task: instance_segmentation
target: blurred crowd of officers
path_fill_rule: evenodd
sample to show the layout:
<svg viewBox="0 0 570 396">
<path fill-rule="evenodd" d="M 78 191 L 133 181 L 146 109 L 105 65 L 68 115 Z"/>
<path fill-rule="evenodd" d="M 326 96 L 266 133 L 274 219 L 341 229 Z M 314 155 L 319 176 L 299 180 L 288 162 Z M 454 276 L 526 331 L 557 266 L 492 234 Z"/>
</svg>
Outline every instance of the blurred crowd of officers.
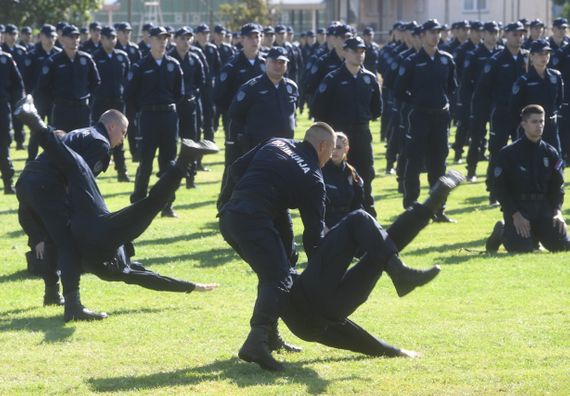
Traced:
<svg viewBox="0 0 570 396">
<path fill-rule="evenodd" d="M 385 174 L 396 174 L 405 209 L 418 200 L 420 193 L 420 173 L 426 171 L 430 187 L 446 172 L 446 161 L 451 147 L 456 163 L 462 163 L 465 147 L 468 181 L 475 181 L 478 162 L 488 159 L 487 185 L 490 204 L 497 204 L 492 174 L 499 151 L 520 135 L 520 112 L 527 104 L 540 104 L 545 110 L 544 140 L 558 151 L 562 159 L 568 158 L 570 112 L 564 84 L 570 77 L 570 48 L 567 35 L 568 20 L 562 18 L 554 19 L 548 38 L 543 21 L 524 19 L 503 25 L 497 22 L 459 21 L 448 27 L 433 19 L 422 23 L 397 21 L 390 32 L 390 41 L 381 47 L 374 41 L 375 31 L 367 27 L 359 35 L 352 26 L 336 21 L 325 28 L 302 33 L 297 41 L 293 28 L 282 25 L 264 27 L 250 22 L 234 34 L 217 24 L 211 32 L 207 24 L 176 29 L 145 23 L 141 42 L 131 42 L 132 27 L 127 21 L 106 27 L 95 21 L 85 30 L 64 22 L 42 25 L 35 41 L 31 27 L 1 26 L 0 81 L 0 166 L 6 194 L 13 193 L 12 181 L 14 170 L 9 154 L 12 127 L 17 149 L 24 149 L 24 132 L 21 124 L 10 116 L 10 107 L 26 93 L 32 94 L 38 111 L 54 127 L 67 131 L 90 126 L 109 108 L 124 112 L 129 120 L 128 144 L 133 161 L 139 163 L 131 203 L 146 197 L 155 154 L 158 150 L 159 176 L 175 157 L 177 138 L 214 140 L 216 130 L 224 129 L 226 168 L 244 153 L 270 137 L 293 138 L 297 114 L 307 110 L 309 118 L 327 123 L 347 137 L 338 143 L 343 160 L 323 173 L 344 182 L 329 194 L 327 211 L 341 215 L 355 206 L 347 196 L 357 195 L 358 205 L 376 217 L 371 184 L 375 176 L 370 122 L 381 117 L 380 139 L 387 145 Z M 119 181 L 129 181 L 122 144 L 112 150 Z M 187 170 L 186 187 L 193 188 L 195 171 L 208 169 L 198 160 Z M 28 162 L 37 156 L 37 142 L 28 142 Z M 443 208 L 434 216 L 436 221 L 451 222 Z M 176 216 L 171 203 L 163 209 L 162 216 Z M 448 142 L 451 124 L 457 127 L 454 143 Z"/>
</svg>

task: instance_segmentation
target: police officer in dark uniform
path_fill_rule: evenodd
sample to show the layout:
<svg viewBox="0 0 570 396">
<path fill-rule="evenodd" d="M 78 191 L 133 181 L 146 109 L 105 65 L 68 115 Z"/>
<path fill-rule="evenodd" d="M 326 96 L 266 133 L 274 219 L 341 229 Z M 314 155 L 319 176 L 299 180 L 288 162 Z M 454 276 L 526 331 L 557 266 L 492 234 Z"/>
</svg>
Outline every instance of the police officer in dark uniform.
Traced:
<svg viewBox="0 0 570 396">
<path fill-rule="evenodd" d="M 81 27 L 79 28 L 80 34 L 80 45 L 84 44 L 85 43 L 89 40 L 89 29 L 86 27 Z"/>
<path fill-rule="evenodd" d="M 8 24 L 5 26 L 4 39 L 2 44 L 2 50 L 6 53 L 11 54 L 24 81 L 25 85 L 28 80 L 28 76 L 30 61 L 28 57 L 26 48 L 18 44 L 17 45 L 18 33 L 18 27 L 12 24 Z M 14 118 L 12 121 L 14 132 L 14 139 L 16 143 L 16 150 L 24 150 L 25 134 L 23 130 L 23 126 L 18 119 Z"/>
<path fill-rule="evenodd" d="M 506 48 L 490 57 L 484 66 L 480 77 L 477 83 L 473 97 L 473 114 L 481 114 L 486 109 L 491 108 L 490 124 L 489 151 L 490 155 L 487 176 L 487 188 L 490 193 L 489 203 L 496 206 L 496 200 L 493 193 L 492 180 L 489 173 L 494 166 L 493 157 L 497 155 L 499 150 L 507 144 L 509 137 L 514 139 L 518 136 L 517 129 L 517 120 L 509 109 L 509 99 L 512 93 L 512 88 L 515 81 L 526 72 L 528 61 L 528 51 L 521 50 L 525 29 L 521 22 L 514 22 L 505 26 Z"/>
<path fill-rule="evenodd" d="M 313 30 L 308 30 L 306 33 L 305 38 L 305 42 L 301 47 L 301 51 L 303 59 L 303 63 L 305 66 L 307 62 L 310 58 L 312 54 L 315 47 L 316 42 L 316 38 L 315 33 Z"/>
<path fill-rule="evenodd" d="M 8 53 L 5 53 L 0 47 L 0 151 L 0 170 L 4 186 L 4 194 L 11 194 L 15 193 L 12 183 L 14 174 L 14 169 L 12 161 L 10 157 L 10 146 L 11 142 L 10 129 L 12 117 L 12 109 L 14 104 L 24 96 L 24 82 L 16 64 L 12 56 Z"/>
<path fill-rule="evenodd" d="M 202 64 L 198 56 L 190 51 L 193 34 L 193 30 L 189 27 L 182 27 L 176 31 L 174 39 L 175 45 L 175 49 L 168 54 L 180 63 L 183 72 L 184 86 L 184 95 L 177 104 L 177 111 L 179 119 L 179 134 L 182 139 L 191 139 L 198 142 L 197 101 L 201 90 L 204 86 L 206 79 Z M 195 188 L 194 176 L 196 164 L 192 164 L 186 176 L 186 188 Z"/>
<path fill-rule="evenodd" d="M 34 119 L 33 110 L 26 111 L 23 104 L 20 114 L 27 122 L 32 132 L 38 134 L 38 140 L 44 149 L 44 169 L 51 168 L 51 172 L 61 180 L 65 180 L 68 193 L 69 205 L 72 209 L 67 215 L 69 220 L 66 224 L 68 230 L 62 234 L 69 239 L 71 233 L 76 251 L 76 258 L 80 258 L 82 268 L 87 272 L 91 272 L 105 280 L 137 284 L 150 289 L 183 292 L 190 292 L 198 288 L 196 284 L 165 277 L 147 270 L 138 263 L 131 263 L 125 247 L 145 230 L 176 189 L 189 162 L 197 154 L 203 151 L 203 147 L 195 143 L 184 142 L 179 158 L 151 191 L 149 197 L 117 212 L 110 213 L 98 189 L 92 169 L 97 170 L 97 163 L 94 167 L 72 148 L 77 146 L 73 139 L 79 140 L 83 143 L 90 143 L 84 135 L 91 135 L 94 140 L 105 140 L 102 135 L 97 136 L 97 132 L 107 132 L 112 146 L 120 144 L 127 130 L 126 117 L 113 110 L 104 114 L 101 119 L 109 121 L 109 116 L 117 116 L 116 128 L 109 128 L 114 123 L 98 126 L 97 130 L 87 130 L 71 132 L 63 142 L 51 128 L 46 128 L 36 114 Z M 97 314 L 85 309 L 81 303 L 77 289 L 71 293 L 65 291 L 65 321 L 104 319 L 107 314 Z M 18 193 L 21 203 L 42 209 L 46 207 L 34 200 L 33 192 L 36 188 L 30 181 L 34 180 L 34 168 L 30 162 L 31 174 L 22 178 Z M 61 220 L 44 214 L 41 220 Z M 218 149 L 214 147 L 208 147 L 213 153 Z M 43 224 L 47 227 L 51 226 L 49 221 Z M 26 230 L 26 223 L 21 223 Z M 80 145 L 79 149 L 86 149 Z"/>
<path fill-rule="evenodd" d="M 29 53 L 28 57 L 30 61 L 26 91 L 32 94 L 35 106 L 42 120 L 47 118 L 48 123 L 51 123 L 52 111 L 52 102 L 49 96 L 47 98 L 45 93 L 40 90 L 38 84 L 44 61 L 49 57 L 57 53 L 61 52 L 61 49 L 55 46 L 56 34 L 55 26 L 46 24 L 41 27 L 39 37 L 39 41 Z M 34 138 L 30 137 L 28 145 L 28 161 L 32 160 L 36 157 L 38 150 L 38 146 Z"/>
<path fill-rule="evenodd" d="M 63 47 L 60 41 L 63 31 L 64 28 L 69 25 L 68 23 L 64 21 L 61 21 L 56 24 L 56 29 L 57 37 L 56 41 L 55 46 L 61 49 L 63 49 Z"/>
<path fill-rule="evenodd" d="M 342 66 L 344 53 L 343 50 L 343 46 L 346 39 L 353 37 L 347 25 L 342 25 L 342 24 L 333 27 L 329 32 L 332 48 L 329 52 L 321 56 L 311 67 L 307 72 L 306 78 L 304 83 L 306 92 L 311 96 L 315 95 L 321 82 L 326 75 Z"/>
<path fill-rule="evenodd" d="M 531 44 L 535 41 L 543 38 L 544 30 L 545 26 L 544 22 L 539 19 L 535 19 L 530 22 L 529 27 L 530 28 L 529 37 L 525 41 L 522 46 L 523 49 L 530 49 Z"/>
<path fill-rule="evenodd" d="M 243 48 L 232 60 L 222 68 L 215 85 L 215 103 L 223 113 L 227 113 L 234 97 L 241 86 L 245 83 L 253 78 L 265 73 L 265 61 L 259 52 L 260 44 L 261 26 L 253 23 L 248 23 L 241 27 L 241 40 Z M 241 152 L 236 144 L 235 136 L 230 136 L 229 126 L 226 124 L 226 141 L 225 164 L 226 168 L 224 174 L 233 161 L 238 158 Z M 240 132 L 233 129 L 235 133 Z"/>
<path fill-rule="evenodd" d="M 48 58 L 44 62 L 38 83 L 38 88 L 45 97 L 49 97 L 53 103 L 53 125 L 58 129 L 66 131 L 87 127 L 91 124 L 89 100 L 101 80 L 95 64 L 89 54 L 78 50 L 79 30 L 73 24 L 64 28 L 61 39 L 63 47 L 63 51 Z"/>
<path fill-rule="evenodd" d="M 301 48 L 298 42 L 294 38 L 295 33 L 292 26 L 287 26 L 286 31 L 287 42 L 291 45 L 292 59 L 290 62 L 294 62 L 294 69 L 288 77 L 292 79 L 297 83 L 301 81 L 302 75 L 304 68 L 304 64 L 302 52 Z"/>
<path fill-rule="evenodd" d="M 172 160 L 176 157 L 176 145 L 178 133 L 178 118 L 176 110 L 176 105 L 184 95 L 184 87 L 181 68 L 178 61 L 166 54 L 166 44 L 169 34 L 164 27 L 157 26 L 150 31 L 151 41 L 151 53 L 132 66 L 128 76 L 125 98 L 136 109 L 140 111 L 139 121 L 140 147 L 140 163 L 136 175 L 134 192 L 131 196 L 131 202 L 139 201 L 146 196 L 156 150 L 159 149 L 159 175 L 163 174 Z M 168 217 L 177 217 L 170 202 L 162 211 L 162 215 Z"/>
<path fill-rule="evenodd" d="M 89 39 L 80 46 L 80 50 L 91 54 L 101 47 L 101 43 L 100 41 L 101 37 L 101 33 L 103 26 L 98 22 L 96 21 L 89 24 Z"/>
<path fill-rule="evenodd" d="M 561 155 L 563 160 L 567 161 L 570 151 L 570 90 L 568 86 L 570 83 L 570 46 L 564 46 L 556 52 L 551 55 L 551 61 L 552 67 L 560 71 L 562 76 L 562 80 L 565 82 L 564 99 L 560 110 L 559 125 L 559 133 L 561 148 Z"/>
<path fill-rule="evenodd" d="M 363 40 L 357 36 L 344 41 L 343 49 L 344 65 L 327 75 L 322 81 L 313 99 L 312 111 L 316 119 L 328 123 L 337 130 L 345 133 L 350 140 L 352 149 L 348 154 L 348 160 L 356 169 L 364 181 L 365 203 L 366 210 L 376 216 L 371 186 L 372 181 L 375 175 L 373 162 L 372 139 L 369 127 L 370 121 L 378 118 L 382 112 L 382 104 L 380 88 L 375 74 L 362 67 L 366 48 Z"/>
<path fill-rule="evenodd" d="M 69 224 L 70 214 L 66 191 L 66 181 L 57 167 L 54 159 L 44 152 L 34 160 L 29 162 L 18 179 L 17 190 L 19 204 L 19 221 L 30 240 L 30 247 L 37 250 L 37 245 L 42 242 L 54 243 L 57 259 L 57 267 L 52 267 L 44 274 L 45 287 L 44 304 L 61 304 L 59 293 L 59 280 L 55 270 L 60 269 L 66 306 L 66 320 L 84 320 L 103 319 L 103 315 L 84 309 L 80 302 L 79 288 L 81 269 L 77 247 L 70 233 Z M 110 160 L 111 149 L 121 143 L 128 122 L 123 115 L 113 110 L 101 117 L 98 123 L 94 126 L 83 129 L 72 131 L 63 138 L 66 144 L 81 156 L 95 176 L 106 170 Z M 33 132 L 38 127 L 27 124 Z"/>
<path fill-rule="evenodd" d="M 28 52 L 30 51 L 34 48 L 34 44 L 32 40 L 32 30 L 30 26 L 25 26 L 20 29 L 20 40 L 19 45 L 23 46 Z"/>
<path fill-rule="evenodd" d="M 137 44 L 131 41 L 131 36 L 132 28 L 129 22 L 121 22 L 116 24 L 117 40 L 116 49 L 121 50 L 127 53 L 131 65 L 139 61 L 142 57 L 141 53 Z M 137 149 L 139 137 L 138 136 L 138 128 L 136 122 L 136 112 L 127 105 L 125 114 L 129 120 L 129 127 L 127 135 L 129 145 L 129 149 L 133 162 L 138 162 L 139 158 L 139 154 Z"/>
<path fill-rule="evenodd" d="M 466 54 L 463 67 L 463 71 L 458 97 L 460 102 L 469 109 L 469 130 L 470 140 L 469 149 L 467 157 L 467 180 L 471 182 L 476 181 L 476 170 L 477 164 L 484 154 L 485 146 L 486 125 L 489 121 L 491 111 L 490 106 L 490 100 L 487 100 L 488 107 L 484 108 L 472 106 L 472 99 L 476 84 L 488 59 L 496 53 L 504 49 L 496 43 L 499 30 L 498 25 L 495 21 L 484 23 L 483 30 L 483 42 L 479 44 L 475 50 Z"/>
<path fill-rule="evenodd" d="M 216 111 L 213 98 L 213 92 L 216 77 L 220 71 L 221 65 L 220 57 L 216 46 L 209 42 L 210 32 L 208 25 L 204 24 L 200 24 L 195 30 L 195 45 L 202 50 L 206 58 L 207 63 L 206 76 L 206 83 L 201 92 L 203 111 L 203 137 L 207 140 L 214 140 L 214 119 Z"/>
<path fill-rule="evenodd" d="M 405 265 L 398 254 L 429 224 L 430 219 L 449 194 L 462 180 L 461 175 L 450 172 L 440 179 L 424 204 L 417 203 L 401 214 L 386 231 L 368 214 L 361 210 L 351 212 L 326 234 L 318 250 L 301 274 L 293 274 L 294 283 L 281 311 L 281 317 L 294 334 L 305 341 L 317 342 L 330 347 L 353 351 L 370 356 L 407 357 L 418 357 L 417 352 L 398 349 L 371 335 L 346 317 L 351 316 L 368 298 L 384 271 L 390 278 L 398 295 L 402 297 L 434 279 L 440 272 L 439 265 L 426 270 L 416 270 Z M 359 262 L 353 262 L 358 256 Z"/>
<path fill-rule="evenodd" d="M 363 29 L 363 34 L 362 38 L 364 39 L 366 45 L 366 49 L 364 65 L 365 68 L 375 74 L 378 70 L 378 64 L 379 50 L 380 48 L 378 44 L 374 42 L 374 31 L 372 27 L 367 27 Z"/>
<path fill-rule="evenodd" d="M 570 251 L 570 239 L 567 234 L 565 221 L 561 211 L 564 194 L 564 164 L 556 149 L 541 139 L 545 121 L 545 113 L 540 105 L 528 105 L 521 112 L 521 126 L 524 131 L 524 135 L 500 151 L 493 170 L 496 192 L 503 214 L 504 222 L 498 222 L 486 244 L 487 251 L 495 253 L 502 243 L 508 252 L 531 252 L 537 248 L 539 242 L 550 251 Z"/>
<path fill-rule="evenodd" d="M 364 183 L 355 168 L 347 162 L 347 154 L 350 149 L 348 137 L 343 132 L 337 132 L 337 136 L 336 145 L 331 158 L 322 169 L 326 190 L 326 201 L 325 224 L 329 230 L 333 227 L 344 217 L 354 210 L 364 209 Z"/>
<path fill-rule="evenodd" d="M 562 77 L 560 71 L 546 67 L 549 62 L 551 49 L 546 40 L 537 40 L 531 45 L 530 52 L 530 64 L 528 72 L 519 78 L 513 86 L 512 93 L 510 100 L 510 107 L 514 120 L 518 116 L 523 108 L 530 104 L 538 104 L 545 110 L 545 124 L 542 139 L 547 143 L 554 147 L 560 154 L 560 143 L 557 120 L 562 103 L 564 98 Z"/>
<path fill-rule="evenodd" d="M 548 37 L 548 42 L 550 47 L 555 51 L 564 46 L 567 45 L 570 39 L 567 35 L 568 21 L 566 18 L 561 17 L 555 19 L 552 24 L 552 35 Z"/>
<path fill-rule="evenodd" d="M 271 26 L 267 26 L 265 27 L 264 27 L 262 32 L 263 36 L 261 40 L 260 52 L 263 57 L 265 58 L 270 49 L 273 48 L 275 41 L 275 29 Z"/>
<path fill-rule="evenodd" d="M 112 27 L 103 27 L 101 31 L 100 38 L 101 47 L 93 52 L 92 56 L 100 75 L 101 83 L 94 92 L 94 97 L 92 105 L 92 119 L 97 121 L 106 110 L 113 109 L 125 113 L 124 91 L 130 64 L 129 58 L 126 52 L 115 48 L 117 41 L 116 30 Z M 113 159 L 117 173 L 117 180 L 120 182 L 129 182 L 130 179 L 127 172 L 123 144 L 113 148 Z"/>
<path fill-rule="evenodd" d="M 149 54 L 150 50 L 150 31 L 155 27 L 154 24 L 150 23 L 145 23 L 142 28 L 142 38 L 140 42 L 138 44 L 139 49 L 141 53 L 141 58 L 145 57 Z"/>
<path fill-rule="evenodd" d="M 226 29 L 220 25 L 216 25 L 214 28 L 214 35 L 213 33 L 214 44 L 217 48 L 220 58 L 221 64 L 221 68 L 226 64 L 232 59 L 235 54 L 233 48 L 228 44 L 224 42 L 224 40 Z"/>
<path fill-rule="evenodd" d="M 273 47 L 266 56 L 266 73 L 252 79 L 240 87 L 229 109 L 229 114 L 231 122 L 231 128 L 237 127 L 236 137 L 242 154 L 244 154 L 258 144 L 272 137 L 277 137 L 293 139 L 296 122 L 295 115 L 298 98 L 298 88 L 294 81 L 288 78 L 284 77 L 289 63 L 288 52 L 284 47 Z"/>
<path fill-rule="evenodd" d="M 456 101 L 455 112 L 456 126 L 455 141 L 452 146 L 455 152 L 454 159 L 454 163 L 461 163 L 464 147 L 469 137 L 470 102 L 463 102 L 459 96 Z M 452 55 L 456 64 L 456 78 L 459 84 L 462 80 L 463 71 L 467 54 L 475 50 L 477 46 L 481 43 L 481 39 L 483 30 L 483 24 L 478 21 L 470 21 L 469 39 L 459 46 Z"/>
<path fill-rule="evenodd" d="M 404 175 L 404 198 L 403 202 L 405 209 L 417 201 L 420 191 L 419 177 L 425 159 L 429 183 L 432 187 L 446 171 L 446 160 L 448 153 L 448 139 L 450 123 L 450 99 L 456 92 L 455 67 L 452 56 L 448 53 L 441 51 L 437 48 L 440 36 L 441 26 L 437 20 L 432 19 L 425 22 L 422 26 L 420 35 L 423 47 L 418 53 L 407 58 L 399 70 L 399 75 L 395 82 L 394 97 L 404 100 L 409 92 L 412 109 L 410 113 L 410 124 L 405 143 L 406 157 L 406 165 Z M 443 223 L 453 221 L 445 214 L 443 206 L 433 219 Z"/>
<path fill-rule="evenodd" d="M 283 366 L 271 356 L 271 351 L 277 349 L 277 320 L 280 312 L 280 303 L 285 297 L 291 286 L 292 228 L 285 230 L 276 227 L 275 219 L 283 216 L 287 209 L 298 208 L 304 225 L 303 244 L 309 259 L 313 256 L 323 236 L 324 228 L 325 190 L 321 169 L 331 156 L 336 137 L 331 127 L 323 123 L 316 123 L 308 129 L 303 142 L 274 138 L 250 151 L 232 164 L 228 181 L 219 199 L 220 230 L 225 239 L 258 275 L 258 296 L 250 323 L 251 330 L 238 356 L 245 361 L 258 363 L 262 368 L 269 370 L 283 370 Z"/>
</svg>

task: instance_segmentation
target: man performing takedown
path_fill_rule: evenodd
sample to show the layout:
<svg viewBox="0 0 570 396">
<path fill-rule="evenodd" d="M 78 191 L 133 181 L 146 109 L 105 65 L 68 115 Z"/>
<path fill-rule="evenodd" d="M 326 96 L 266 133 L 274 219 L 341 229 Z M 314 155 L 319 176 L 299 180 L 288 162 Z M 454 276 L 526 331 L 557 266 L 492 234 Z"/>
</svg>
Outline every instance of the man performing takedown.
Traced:
<svg viewBox="0 0 570 396">
<path fill-rule="evenodd" d="M 394 285 L 399 296 L 403 297 L 417 287 L 430 281 L 439 273 L 438 265 L 424 272 L 407 267 L 401 260 L 398 253 L 413 240 L 445 202 L 449 192 L 465 179 L 457 171 L 450 171 L 439 179 L 424 204 L 415 203 L 399 216 L 386 232 L 373 218 L 363 210 L 357 210 L 349 214 L 327 233 L 317 250 L 309 261 L 307 267 L 300 275 L 294 276 L 294 282 L 288 299 L 285 299 L 281 311 L 281 318 L 295 335 L 307 341 L 317 342 L 331 347 L 349 350 L 371 356 L 393 356 L 418 357 L 416 352 L 396 348 L 376 338 L 347 318 L 366 301 L 383 272 L 387 273 Z M 361 260 L 349 268 L 357 253 Z"/>
<path fill-rule="evenodd" d="M 79 249 L 83 269 L 96 275 L 104 280 L 125 282 L 156 290 L 177 292 L 208 291 L 218 287 L 214 284 L 196 284 L 162 276 L 146 269 L 137 263 L 132 263 L 125 252 L 124 245 L 132 241 L 142 234 L 173 195 L 185 174 L 189 163 L 203 155 L 217 152 L 218 148 L 212 143 L 196 143 L 190 140 L 183 140 L 179 156 L 151 190 L 147 197 L 117 212 L 109 211 L 97 186 L 93 173 L 84 159 L 66 145 L 60 138 L 61 133 L 45 126 L 39 117 L 30 100 L 20 103 L 15 113 L 30 129 L 49 158 L 57 167 L 67 181 L 68 198 L 71 206 L 70 219 L 70 227 L 73 238 Z M 95 315 L 84 308 L 78 300 L 78 307 L 66 303 L 64 320 L 83 319 L 103 319 L 106 315 Z"/>
<path fill-rule="evenodd" d="M 290 242 L 292 238 L 292 224 L 287 230 L 275 222 L 287 208 L 299 208 L 304 227 L 303 243 L 310 263 L 320 262 L 327 247 L 323 247 L 324 221 L 325 189 L 321 169 L 331 156 L 335 143 L 336 134 L 327 123 L 315 123 L 307 131 L 303 142 L 277 138 L 261 144 L 234 162 L 231 167 L 227 183 L 220 197 L 220 229 L 225 239 L 259 276 L 258 296 L 250 324 L 252 328 L 238 355 L 242 360 L 259 364 L 263 369 L 278 371 L 284 367 L 272 357 L 270 352 L 284 346 L 277 332 L 277 320 L 289 298 L 288 294 L 293 284 L 292 275 Z M 407 267 L 400 261 L 392 259 L 386 269 L 391 275 L 400 295 L 406 294 L 414 288 L 430 281 L 440 272 L 438 266 L 427 270 L 414 270 Z M 339 256 L 339 265 L 334 266 L 344 272 L 356 252 L 353 250 Z M 431 215 L 443 205 L 444 198 L 434 203 L 425 202 L 429 209 L 433 209 Z M 381 266 L 398 251 L 394 249 L 391 255 L 380 257 Z M 343 225 L 341 236 L 346 239 L 352 238 Z M 315 276 L 305 275 L 320 284 L 318 269 Z M 326 299 L 317 301 L 326 304 Z M 334 244 L 333 237 L 327 237 Z M 315 294 L 321 289 L 315 288 Z"/>
</svg>

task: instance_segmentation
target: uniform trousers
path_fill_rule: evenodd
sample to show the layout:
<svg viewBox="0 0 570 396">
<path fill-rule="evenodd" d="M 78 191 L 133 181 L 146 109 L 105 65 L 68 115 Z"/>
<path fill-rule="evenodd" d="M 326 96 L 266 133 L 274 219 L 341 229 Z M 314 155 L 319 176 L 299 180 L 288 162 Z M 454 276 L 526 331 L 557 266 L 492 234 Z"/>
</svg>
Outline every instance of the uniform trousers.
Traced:
<svg viewBox="0 0 570 396">
<path fill-rule="evenodd" d="M 409 206 L 419 198 L 420 192 L 420 175 L 424 162 L 427 169 L 429 186 L 433 186 L 446 170 L 446 160 L 448 153 L 448 141 L 450 121 L 450 114 L 446 111 L 428 111 L 414 107 L 409 114 L 410 126 L 405 142 L 406 158 L 406 163 L 404 171 L 404 195 L 403 204 L 405 208 Z"/>
<path fill-rule="evenodd" d="M 91 110 L 88 105 L 86 100 L 70 100 L 56 99 L 52 110 L 53 126 L 58 129 L 68 132 L 77 129 L 89 127 L 91 124 Z"/>
<path fill-rule="evenodd" d="M 41 119 L 46 120 L 48 125 L 52 125 L 52 106 L 49 99 L 36 92 L 34 92 L 33 96 L 34 100 L 34 104 Z M 28 146 L 28 161 L 35 159 L 38 153 L 38 144 L 35 135 L 30 135 Z"/>
<path fill-rule="evenodd" d="M 559 135 L 561 147 L 560 155 L 566 162 L 570 151 L 570 105 L 566 103 L 562 105 L 560 113 L 561 117 L 559 124 Z"/>
<path fill-rule="evenodd" d="M 356 324 L 346 318 L 367 300 L 385 268 L 387 261 L 405 247 L 429 222 L 433 212 L 422 205 L 416 203 L 401 214 L 391 227 L 386 231 L 369 215 L 362 210 L 353 211 L 327 233 L 318 250 L 310 260 L 305 271 L 296 277 L 290 296 L 290 303 L 284 306 L 282 318 L 295 335 L 308 341 L 314 341 L 336 348 L 349 350 L 373 356 L 396 356 L 399 350 L 374 337 Z M 357 263 L 351 266 L 354 256 L 360 252 L 365 252 Z"/>
<path fill-rule="evenodd" d="M 9 103 L 0 101 L 0 170 L 5 187 L 10 183 L 14 175 L 14 169 L 12 161 L 10 157 L 10 151 L 11 137 L 10 132 L 11 118 L 11 107 Z"/>
<path fill-rule="evenodd" d="M 350 150 L 347 157 L 348 161 L 356 170 L 363 180 L 364 200 L 366 210 L 375 216 L 374 202 L 371 185 L 375 176 L 372 147 L 372 137 L 368 123 L 365 124 L 360 124 L 352 125 L 341 130 L 348 136 L 350 144 Z"/>
<path fill-rule="evenodd" d="M 531 252 L 537 248 L 539 242 L 548 250 L 554 252 L 570 250 L 570 239 L 566 231 L 561 233 L 553 224 L 552 218 L 553 216 L 552 210 L 545 204 L 543 209 L 538 212 L 541 215 L 535 219 L 530 220 L 531 236 L 527 238 L 520 236 L 516 231 L 513 220 L 511 216 L 504 215 L 505 226 L 503 236 L 503 245 L 508 252 Z"/>
</svg>

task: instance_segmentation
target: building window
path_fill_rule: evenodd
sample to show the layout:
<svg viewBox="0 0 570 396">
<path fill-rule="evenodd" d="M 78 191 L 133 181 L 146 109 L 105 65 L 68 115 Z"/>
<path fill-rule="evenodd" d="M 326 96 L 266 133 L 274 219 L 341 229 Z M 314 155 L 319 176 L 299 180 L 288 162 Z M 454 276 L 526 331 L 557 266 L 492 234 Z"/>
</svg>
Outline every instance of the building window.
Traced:
<svg viewBox="0 0 570 396">
<path fill-rule="evenodd" d="M 473 12 L 488 11 L 487 4 L 487 0 L 464 0 L 463 3 L 464 12 Z"/>
</svg>

